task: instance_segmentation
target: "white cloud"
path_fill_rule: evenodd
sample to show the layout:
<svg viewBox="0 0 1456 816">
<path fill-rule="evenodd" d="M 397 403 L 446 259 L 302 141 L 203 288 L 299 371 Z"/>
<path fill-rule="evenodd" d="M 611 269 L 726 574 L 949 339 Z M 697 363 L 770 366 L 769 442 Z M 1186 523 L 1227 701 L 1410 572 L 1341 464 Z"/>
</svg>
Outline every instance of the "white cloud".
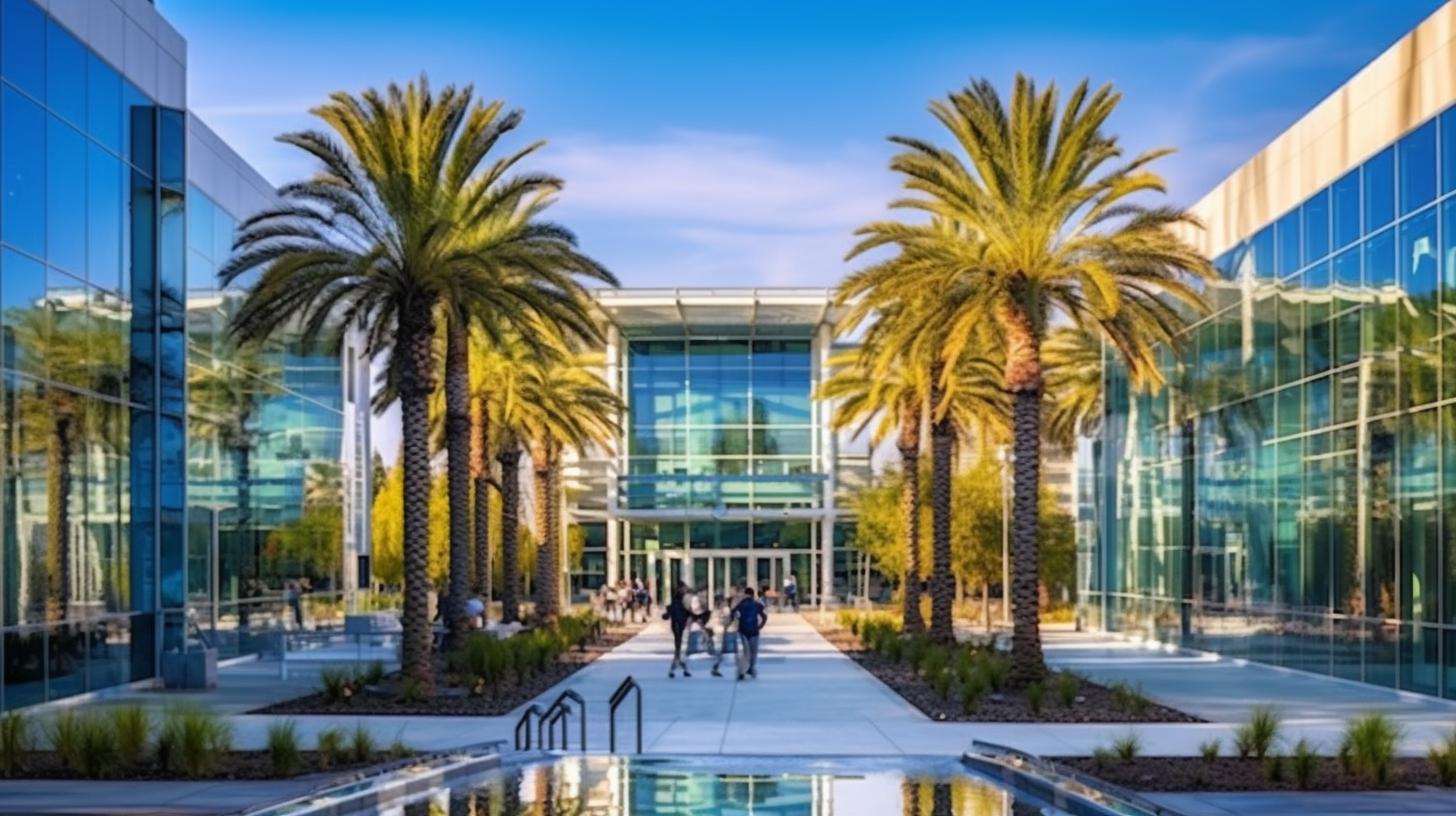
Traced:
<svg viewBox="0 0 1456 816">
<path fill-rule="evenodd" d="M 562 205 L 576 211 L 623 217 L 651 217 L 670 221 L 742 225 L 781 230 L 849 226 L 881 213 L 894 183 L 884 168 L 885 158 L 850 148 L 831 149 L 808 155 L 791 155 L 781 146 L 765 138 L 698 131 L 671 131 L 661 138 L 644 141 L 608 141 L 590 138 L 556 140 L 542 155 L 542 161 L 568 181 Z"/>
</svg>

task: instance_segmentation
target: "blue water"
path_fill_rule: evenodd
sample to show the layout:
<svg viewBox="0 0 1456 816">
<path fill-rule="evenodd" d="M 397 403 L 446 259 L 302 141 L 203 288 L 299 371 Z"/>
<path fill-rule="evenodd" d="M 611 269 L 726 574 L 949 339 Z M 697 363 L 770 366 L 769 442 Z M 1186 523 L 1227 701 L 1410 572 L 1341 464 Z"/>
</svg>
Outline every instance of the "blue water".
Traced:
<svg viewBox="0 0 1456 816">
<path fill-rule="evenodd" d="M 1000 786 L 966 772 L 958 762 L 943 760 L 844 760 L 816 761 L 777 757 L 764 759 L 713 756 L 690 759 L 644 759 L 604 756 L 563 758 L 505 767 L 472 788 L 437 792 L 431 799 L 406 807 L 405 816 L 453 816 L 460 814 L 499 816 L 771 816 L 993 816 L 1049 813 L 1040 804 L 1018 799 Z"/>
</svg>

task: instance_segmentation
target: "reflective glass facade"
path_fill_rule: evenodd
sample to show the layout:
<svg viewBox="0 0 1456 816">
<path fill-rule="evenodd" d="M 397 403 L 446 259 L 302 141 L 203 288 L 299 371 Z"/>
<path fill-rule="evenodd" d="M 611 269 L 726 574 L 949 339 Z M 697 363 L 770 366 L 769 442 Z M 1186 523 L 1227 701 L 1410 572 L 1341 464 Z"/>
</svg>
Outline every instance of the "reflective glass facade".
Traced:
<svg viewBox="0 0 1456 816">
<path fill-rule="evenodd" d="M 188 514 L 188 598 L 222 654 L 230 656 L 270 648 L 282 608 L 283 582 L 307 578 L 315 599 L 340 599 L 343 523 L 342 439 L 344 424 L 340 357 L 323 348 L 304 348 L 296 338 L 282 338 L 260 349 L 240 348 L 227 334 L 228 321 L 243 299 L 247 281 L 219 290 L 215 270 L 229 257 L 237 219 L 194 186 L 188 190 Z"/>
<path fill-rule="evenodd" d="M 180 643 L 184 598 L 184 473 L 183 280 L 184 114 L 160 106 L 28 0 L 4 0 L 0 7 L 0 369 L 0 705 L 7 709 L 152 676 L 159 645 Z"/>
<path fill-rule="evenodd" d="M 1207 290 L 1214 312 L 1191 328 L 1182 360 L 1163 356 L 1170 387 L 1155 395 L 1130 393 L 1123 372 L 1108 364 L 1106 413 L 1100 438 L 1085 445 L 1092 480 L 1080 553 L 1083 613 L 1088 623 L 1229 655 L 1429 694 L 1456 697 L 1456 338 L 1456 113 L 1455 109 L 1420 124 L 1296 207 L 1254 232 L 1215 262 L 1224 279 Z"/>
<path fill-rule="evenodd" d="M 836 512 L 827 485 L 835 457 L 823 432 L 822 409 L 812 398 L 828 333 L 819 329 L 830 295 L 820 289 L 795 301 L 787 290 L 681 290 L 682 303 L 660 292 L 622 290 L 604 303 L 621 328 L 609 349 L 611 378 L 625 402 L 621 438 L 612 455 L 611 501 L 607 503 L 605 538 L 587 537 L 580 586 L 587 588 L 601 580 L 642 578 L 662 597 L 677 579 L 714 596 L 744 584 L 779 588 L 791 572 L 796 575 L 805 599 L 817 596 L 825 547 L 833 545 L 824 522 Z M 586 566 L 604 562 L 604 574 L 587 581 Z M 662 315 L 682 314 L 681 322 L 663 322 Z M 754 321 L 772 313 L 772 324 Z M 595 514 L 577 511 L 583 522 Z"/>
<path fill-rule="evenodd" d="M 307 576 L 321 599 L 338 593 L 343 549 L 343 443 L 346 407 L 339 356 L 286 341 L 249 353 L 230 345 L 221 329 L 242 291 L 217 292 L 214 272 L 229 254 L 236 217 L 187 179 L 193 165 L 181 63 L 149 35 L 91 46 L 29 0 L 0 0 L 0 668 L 0 710 L 156 677 L 166 654 L 192 644 L 201 630 L 224 657 L 272 646 L 268 633 L 286 624 L 281 580 Z M 156 65 L 155 94 L 144 91 L 104 51 L 122 49 Z M 237 190 L 236 158 L 225 167 L 198 164 L 213 187 Z M 81 4 L 56 10 L 61 17 L 86 13 Z M 150 7 L 127 8 L 125 15 L 156 15 Z"/>
</svg>

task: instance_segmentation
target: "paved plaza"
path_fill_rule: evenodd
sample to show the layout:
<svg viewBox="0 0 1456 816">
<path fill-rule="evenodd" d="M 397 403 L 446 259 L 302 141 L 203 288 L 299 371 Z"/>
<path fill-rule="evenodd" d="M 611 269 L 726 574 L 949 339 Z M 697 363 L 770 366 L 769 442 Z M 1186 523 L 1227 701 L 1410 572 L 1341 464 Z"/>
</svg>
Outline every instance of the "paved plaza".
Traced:
<svg viewBox="0 0 1456 816">
<path fill-rule="evenodd" d="M 1141 684 L 1150 697 L 1211 720 L 1204 724 L 1151 724 L 1132 726 L 1061 724 L 945 723 L 932 721 L 832 646 L 800 615 L 774 613 L 763 636 L 759 678 L 736 682 L 727 663 L 722 679 L 710 676 L 711 657 L 691 657 L 692 678 L 667 678 L 672 641 L 666 625 L 659 621 L 536 700 L 543 706 L 568 687 L 587 700 L 589 749 L 602 752 L 608 748 L 607 698 L 626 676 L 636 677 L 643 690 L 643 750 L 656 754 L 737 755 L 959 755 L 980 739 L 1044 755 L 1086 755 L 1129 730 L 1137 730 L 1148 754 L 1195 755 L 1200 743 L 1215 736 L 1229 744 L 1233 729 L 1256 703 L 1273 703 L 1283 712 L 1289 741 L 1306 735 L 1332 751 L 1349 715 L 1377 709 L 1399 719 L 1406 733 L 1401 752 L 1416 756 L 1456 724 L 1456 706 L 1440 701 L 1266 667 L 1143 646 L 1104 637 L 1052 630 L 1047 633 L 1047 655 L 1055 666 L 1073 668 L 1105 682 L 1124 680 Z M 241 713 L 269 702 L 308 692 L 317 686 L 317 669 L 294 671 L 282 682 L 275 663 L 260 661 L 226 667 L 218 689 L 187 694 L 135 690 L 101 702 L 140 701 L 156 708 L 183 697 L 233 716 L 239 748 L 262 748 L 270 716 Z M 307 744 L 324 727 L 364 722 L 385 742 L 400 736 L 417 749 L 444 749 L 511 737 L 520 711 L 500 717 L 295 717 Z M 305 783 L 296 779 L 286 783 L 86 783 L 117 793 L 106 801 L 169 803 L 169 813 L 201 812 L 246 798 L 270 799 Z M 1338 796 L 1320 806 L 1323 813 L 1456 812 L 1456 795 L 1440 792 Z M 1191 815 L 1283 813 L 1292 805 L 1280 795 L 1190 794 L 1160 797 Z M 0 782 L 0 813 L 41 812 L 47 796 L 65 794 L 55 783 Z M 634 712 L 630 701 L 619 713 L 619 752 L 634 747 Z M 569 737 L 576 750 L 578 729 L 573 721 Z"/>
</svg>

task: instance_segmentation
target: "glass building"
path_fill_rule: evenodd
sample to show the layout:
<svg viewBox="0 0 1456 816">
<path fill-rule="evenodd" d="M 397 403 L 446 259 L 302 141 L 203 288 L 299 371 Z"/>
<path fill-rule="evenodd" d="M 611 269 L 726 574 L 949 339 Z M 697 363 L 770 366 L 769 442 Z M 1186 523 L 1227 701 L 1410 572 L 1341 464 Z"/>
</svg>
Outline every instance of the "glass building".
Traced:
<svg viewBox="0 0 1456 816">
<path fill-rule="evenodd" d="M 1456 78 L 1447 69 L 1456 49 L 1449 36 L 1456 8 L 1448 4 L 1320 105 L 1193 208 L 1208 228 L 1191 236 L 1215 261 L 1222 278 L 1206 288 L 1212 312 L 1187 330 L 1182 355 L 1162 355 L 1169 387 L 1156 394 L 1129 389 L 1125 373 L 1108 359 L 1105 413 L 1098 438 L 1084 441 L 1080 557 L 1082 618 L 1088 625 L 1281 666 L 1428 694 L 1456 697 L 1456 312 Z"/>
<path fill-rule="evenodd" d="M 643 579 L 660 595 L 679 579 L 718 596 L 743 583 L 780 589 L 788 575 L 796 574 L 802 598 L 812 602 L 846 575 L 836 573 L 835 549 L 837 440 L 827 425 L 827 406 L 810 398 L 826 369 L 835 315 L 829 290 L 757 289 L 727 290 L 603 290 L 596 295 L 601 309 L 616 322 L 607 349 L 607 376 L 626 404 L 621 436 L 613 450 L 591 452 L 578 463 L 573 474 L 587 488 L 569 511 L 587 535 L 575 587 L 589 590 L 604 581 Z"/>
<path fill-rule="evenodd" d="M 356 466 L 353 451 L 368 450 L 352 360 L 288 342 L 246 353 L 230 345 L 221 329 L 240 292 L 217 290 L 214 270 L 229 252 L 233 224 L 269 201 L 272 189 L 186 109 L 185 42 L 149 4 L 107 0 L 53 5 L 49 13 L 29 0 L 0 0 L 0 668 L 0 710 L 158 677 L 164 653 L 180 650 L 201 633 L 225 657 L 264 648 L 267 640 L 248 636 L 283 623 L 278 596 L 281 579 L 307 577 L 322 597 L 349 587 L 367 553 L 359 497 L 367 495 L 367 467 Z"/>
</svg>

